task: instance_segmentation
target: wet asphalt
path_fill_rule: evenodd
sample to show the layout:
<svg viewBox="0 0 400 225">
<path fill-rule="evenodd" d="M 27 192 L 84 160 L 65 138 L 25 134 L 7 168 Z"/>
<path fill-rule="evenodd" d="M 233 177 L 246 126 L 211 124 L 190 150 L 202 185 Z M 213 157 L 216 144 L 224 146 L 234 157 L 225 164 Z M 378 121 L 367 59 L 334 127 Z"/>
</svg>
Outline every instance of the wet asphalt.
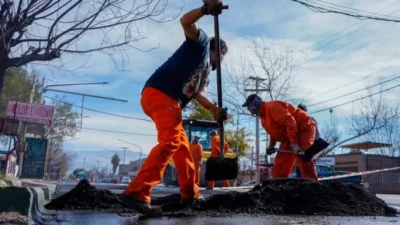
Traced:
<svg viewBox="0 0 400 225">
<path fill-rule="evenodd" d="M 275 215 L 253 216 L 243 216 L 233 215 L 229 217 L 192 217 L 170 218 L 166 217 L 158 218 L 143 218 L 135 214 L 113 214 L 98 212 L 54 211 L 50 212 L 43 216 L 43 225 L 132 225 L 198 225 L 202 224 L 211 225 L 259 225 L 272 225 L 291 224 L 318 225 L 327 224 L 331 225 L 335 224 L 342 225 L 352 224 L 373 225 L 383 224 L 400 225 L 400 214 L 396 217 L 351 217 L 305 216 L 279 216 Z M 152 197 L 160 197 L 176 193 L 179 193 L 179 189 L 174 187 L 158 187 L 153 190 Z M 400 195 L 376 195 L 391 206 L 396 208 L 400 211 Z M 217 188 L 212 191 L 200 190 L 204 198 L 217 193 L 231 191 Z M 118 193 L 123 192 L 119 188 L 111 191 Z M 248 189 L 240 189 L 234 191 L 248 191 Z"/>
<path fill-rule="evenodd" d="M 45 222 L 46 225 L 98 225 L 102 224 L 109 225 L 205 225 L 259 225 L 277 225 L 290 224 L 319 225 L 337 225 L 357 224 L 368 225 L 388 224 L 393 225 L 400 224 L 400 217 L 327 217 L 283 216 L 270 215 L 260 216 L 241 216 L 221 217 L 196 217 L 174 218 L 151 218 L 142 219 L 137 216 L 108 214 L 85 212 L 60 212 L 50 221 Z"/>
</svg>

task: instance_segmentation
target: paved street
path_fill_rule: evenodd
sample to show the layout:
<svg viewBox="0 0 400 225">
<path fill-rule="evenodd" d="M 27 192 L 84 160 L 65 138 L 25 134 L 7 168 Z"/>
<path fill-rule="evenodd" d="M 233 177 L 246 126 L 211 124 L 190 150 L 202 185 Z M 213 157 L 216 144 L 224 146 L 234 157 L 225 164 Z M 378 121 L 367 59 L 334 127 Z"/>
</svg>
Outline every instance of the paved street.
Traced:
<svg viewBox="0 0 400 225">
<path fill-rule="evenodd" d="M 345 217 L 305 216 L 278 216 L 274 215 L 258 216 L 235 216 L 219 218 L 218 217 L 202 218 L 195 217 L 181 218 L 163 218 L 141 219 L 136 215 L 130 215 L 124 214 L 120 215 L 103 213 L 81 212 L 57 212 L 56 219 L 45 223 L 47 225 L 71 225 L 76 224 L 95 225 L 99 224 L 118 225 L 129 225 L 133 224 L 146 225 L 198 225 L 202 224 L 213 225 L 230 225 L 243 224 L 250 225 L 261 224 L 266 225 L 301 224 L 319 225 L 323 224 L 327 224 L 331 225 L 336 224 L 345 225 L 350 224 L 377 225 L 381 224 L 383 225 L 388 224 L 392 225 L 396 224 L 400 224 L 400 217 Z M 177 187 L 166 187 L 160 185 L 153 188 L 153 197 L 160 197 L 180 192 Z M 201 188 L 201 192 L 204 197 L 214 194 L 226 192 L 231 190 L 240 191 L 248 191 L 251 187 L 237 189 L 233 188 L 226 189 L 224 188 L 217 188 L 212 191 Z M 393 207 L 400 209 L 400 196 L 396 195 L 378 195 L 378 197 L 384 200 Z M 121 188 L 110 190 L 116 193 L 120 193 L 124 190 Z"/>
</svg>

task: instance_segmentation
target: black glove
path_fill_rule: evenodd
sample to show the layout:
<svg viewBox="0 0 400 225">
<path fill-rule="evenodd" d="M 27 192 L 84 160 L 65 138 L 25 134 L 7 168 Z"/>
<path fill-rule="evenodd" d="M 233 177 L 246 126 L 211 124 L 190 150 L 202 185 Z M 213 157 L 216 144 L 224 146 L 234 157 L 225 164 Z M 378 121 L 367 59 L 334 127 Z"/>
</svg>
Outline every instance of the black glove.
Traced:
<svg viewBox="0 0 400 225">
<path fill-rule="evenodd" d="M 222 0 L 203 0 L 203 5 L 201 8 L 201 12 L 205 15 L 210 15 L 210 14 L 214 16 L 217 15 L 221 14 L 223 9 L 223 4 Z"/>
<path fill-rule="evenodd" d="M 213 105 L 209 110 L 213 115 L 215 121 L 220 122 L 222 122 L 228 119 L 228 117 L 227 108 L 223 108 L 216 106 L 218 105 Z"/>
<path fill-rule="evenodd" d="M 277 151 L 279 149 L 275 148 L 270 149 L 272 148 L 268 148 L 267 147 L 266 152 L 267 155 L 271 155 L 277 152 Z"/>
</svg>

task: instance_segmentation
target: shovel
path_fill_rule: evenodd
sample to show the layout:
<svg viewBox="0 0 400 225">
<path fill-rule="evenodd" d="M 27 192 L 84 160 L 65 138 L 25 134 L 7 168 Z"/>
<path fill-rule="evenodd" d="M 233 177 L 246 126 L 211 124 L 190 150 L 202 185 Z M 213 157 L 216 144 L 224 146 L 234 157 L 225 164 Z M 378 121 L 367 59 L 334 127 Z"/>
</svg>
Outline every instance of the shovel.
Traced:
<svg viewBox="0 0 400 225">
<path fill-rule="evenodd" d="M 329 146 L 329 142 L 328 144 L 324 139 L 320 138 L 316 140 L 315 140 L 313 144 L 304 152 L 299 152 L 297 156 L 301 158 L 304 162 L 308 162 L 317 158 L 323 153 L 322 150 L 323 150 Z M 269 154 L 273 154 L 277 152 L 288 153 L 294 154 L 294 152 L 289 150 L 282 150 L 275 148 L 273 150 L 268 153 Z"/>
<path fill-rule="evenodd" d="M 208 181 L 227 180 L 236 179 L 239 170 L 238 165 L 238 157 L 231 159 L 224 157 L 224 144 L 225 140 L 224 133 L 224 126 L 223 122 L 218 122 L 218 130 L 220 141 L 220 149 L 221 153 L 220 157 L 211 157 L 207 159 L 206 168 L 205 179 Z M 218 103 L 219 107 L 222 107 L 222 91 L 221 68 L 221 54 L 220 45 L 219 24 L 219 20 L 218 15 L 214 15 L 214 20 L 215 40 L 216 44 L 215 44 L 217 52 L 217 65 L 216 69 L 217 81 L 217 89 Z M 222 9 L 229 9 L 229 5 L 225 5 Z"/>
</svg>

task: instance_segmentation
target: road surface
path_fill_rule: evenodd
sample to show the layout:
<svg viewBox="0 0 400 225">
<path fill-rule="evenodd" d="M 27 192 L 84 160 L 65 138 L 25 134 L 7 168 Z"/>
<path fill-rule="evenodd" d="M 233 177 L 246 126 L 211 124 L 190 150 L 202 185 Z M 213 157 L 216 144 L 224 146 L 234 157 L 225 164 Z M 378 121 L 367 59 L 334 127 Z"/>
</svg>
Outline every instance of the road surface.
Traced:
<svg viewBox="0 0 400 225">
<path fill-rule="evenodd" d="M 400 217 L 338 217 L 316 216 L 279 216 L 275 215 L 255 216 L 235 216 L 219 218 L 220 217 L 198 217 L 176 218 L 164 218 L 142 219 L 136 215 L 130 214 L 109 214 L 97 212 L 64 212 L 56 212 L 56 216 L 44 222 L 45 225 L 71 225 L 76 224 L 95 225 L 99 224 L 116 225 L 174 225 L 198 225 L 202 224 L 213 225 L 240 225 L 244 224 L 249 225 L 273 225 L 294 224 L 321 225 L 326 224 L 332 225 L 336 224 L 345 225 L 349 224 L 378 225 L 391 225 L 400 224 Z M 172 194 L 179 193 L 178 187 L 166 187 L 159 185 L 153 189 L 152 197 L 160 197 Z M 395 207 L 400 211 L 400 195 L 376 195 L 385 201 L 391 206 Z M 201 192 L 204 197 L 218 193 L 226 192 L 233 189 L 217 188 L 212 191 L 206 190 L 202 187 Z M 110 190 L 116 193 L 120 193 L 124 190 L 119 187 L 115 189 Z M 237 189 L 234 191 L 248 191 L 251 187 Z"/>
</svg>

